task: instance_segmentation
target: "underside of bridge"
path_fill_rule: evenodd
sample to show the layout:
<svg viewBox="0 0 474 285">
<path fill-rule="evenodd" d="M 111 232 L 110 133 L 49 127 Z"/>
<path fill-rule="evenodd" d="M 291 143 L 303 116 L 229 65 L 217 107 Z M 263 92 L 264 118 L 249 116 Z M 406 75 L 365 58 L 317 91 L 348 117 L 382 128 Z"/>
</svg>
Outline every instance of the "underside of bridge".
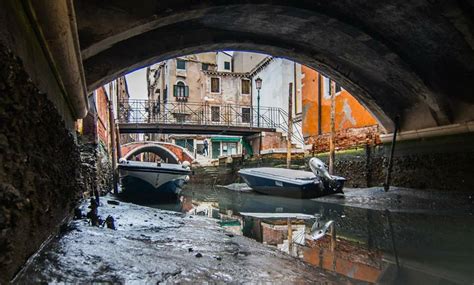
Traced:
<svg viewBox="0 0 474 285">
<path fill-rule="evenodd" d="M 153 144 L 155 145 L 147 145 L 136 148 L 131 151 L 124 156 L 124 159 L 132 159 L 133 157 L 145 152 L 153 153 L 160 157 L 163 161 L 165 161 L 168 163 L 178 164 L 179 160 L 175 154 L 166 148 L 159 145 Z"/>
<path fill-rule="evenodd" d="M 397 186 L 469 191 L 473 190 L 472 162 L 474 158 L 474 0 L 381 0 L 377 1 L 355 0 L 328 1 L 324 0 L 191 1 L 69 0 L 62 1 L 40 0 L 0 0 L 0 151 L 0 283 L 7 283 L 27 260 L 70 214 L 79 196 L 85 192 L 75 131 L 75 120 L 85 116 L 88 109 L 88 93 L 119 76 L 152 63 L 182 55 L 215 50 L 248 50 L 291 59 L 320 71 L 342 85 L 362 103 L 388 132 L 393 131 L 393 118 L 401 116 L 401 137 L 416 139 L 397 146 L 392 179 Z M 351 169 L 341 174 L 364 175 L 362 169 L 371 167 L 370 163 L 350 160 Z M 389 148 L 380 146 L 379 167 L 382 172 Z"/>
<path fill-rule="evenodd" d="M 406 131 L 466 122 L 474 119 L 472 82 L 474 75 L 473 1 L 379 1 L 372 3 L 356 0 L 334 1 L 144 1 L 139 5 L 131 1 L 113 1 L 75 1 L 75 7 L 81 51 L 88 89 L 92 90 L 118 76 L 155 62 L 182 55 L 213 50 L 245 50 L 256 51 L 291 59 L 314 68 L 331 77 L 355 95 L 375 116 L 388 131 L 392 130 L 392 119 L 399 114 L 402 120 L 401 129 Z"/>
</svg>

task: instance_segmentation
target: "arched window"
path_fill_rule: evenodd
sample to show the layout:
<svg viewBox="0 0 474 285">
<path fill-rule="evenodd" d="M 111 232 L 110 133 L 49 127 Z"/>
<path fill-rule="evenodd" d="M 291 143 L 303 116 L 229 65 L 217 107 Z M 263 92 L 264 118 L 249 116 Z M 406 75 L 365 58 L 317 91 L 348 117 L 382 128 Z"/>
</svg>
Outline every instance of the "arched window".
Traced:
<svg viewBox="0 0 474 285">
<path fill-rule="evenodd" d="M 177 100 L 187 100 L 187 98 L 189 95 L 189 87 L 185 85 L 186 84 L 182 81 L 178 81 L 174 87 L 174 98 L 175 96 Z"/>
</svg>

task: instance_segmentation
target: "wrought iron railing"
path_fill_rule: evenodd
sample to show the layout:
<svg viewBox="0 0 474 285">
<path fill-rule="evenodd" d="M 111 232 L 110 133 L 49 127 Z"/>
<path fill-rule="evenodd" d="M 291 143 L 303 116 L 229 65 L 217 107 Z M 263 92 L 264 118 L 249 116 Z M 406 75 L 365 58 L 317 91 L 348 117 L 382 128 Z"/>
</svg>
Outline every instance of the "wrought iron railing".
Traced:
<svg viewBox="0 0 474 285">
<path fill-rule="evenodd" d="M 226 104 L 215 104 L 211 102 L 163 102 L 152 100 L 143 100 L 129 99 L 129 100 L 119 100 L 119 123 L 150 123 L 163 125 L 169 124 L 213 126 L 264 128 L 275 129 L 282 132 L 287 132 L 288 128 L 288 117 L 287 112 L 280 108 L 274 107 L 263 107 L 257 108 L 250 105 Z M 302 135 L 294 129 L 293 138 L 301 142 Z"/>
</svg>

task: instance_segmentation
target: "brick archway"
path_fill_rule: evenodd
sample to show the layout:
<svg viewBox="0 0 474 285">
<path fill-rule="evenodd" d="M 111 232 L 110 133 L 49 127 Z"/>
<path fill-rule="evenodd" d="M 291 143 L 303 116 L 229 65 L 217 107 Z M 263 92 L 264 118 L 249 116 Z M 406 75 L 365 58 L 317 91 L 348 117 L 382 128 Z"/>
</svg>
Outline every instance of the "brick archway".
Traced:
<svg viewBox="0 0 474 285">
<path fill-rule="evenodd" d="M 146 141 L 148 142 L 134 142 L 125 144 L 121 146 L 122 157 L 125 158 L 131 153 L 137 150 L 145 150 L 143 151 L 149 150 L 145 147 L 151 147 L 155 146 L 168 151 L 180 162 L 187 161 L 191 163 L 195 160 L 190 152 L 186 149 L 176 145 L 170 143 L 162 142 Z"/>
</svg>

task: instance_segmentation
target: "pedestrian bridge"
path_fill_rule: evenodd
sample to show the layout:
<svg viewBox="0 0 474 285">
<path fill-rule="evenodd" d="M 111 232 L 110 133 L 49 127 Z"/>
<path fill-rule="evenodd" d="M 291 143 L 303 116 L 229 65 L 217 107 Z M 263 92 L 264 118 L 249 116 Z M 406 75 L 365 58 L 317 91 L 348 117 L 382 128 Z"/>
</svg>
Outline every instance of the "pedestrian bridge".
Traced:
<svg viewBox="0 0 474 285">
<path fill-rule="evenodd" d="M 219 134 L 243 136 L 247 136 L 263 132 L 275 132 L 277 131 L 286 133 L 288 130 L 288 114 L 284 109 L 273 107 L 256 107 L 248 105 L 226 104 L 216 104 L 204 102 L 170 102 L 166 103 L 153 100 L 129 100 L 119 100 L 119 129 L 120 133 L 161 133 L 184 134 Z M 298 140 L 302 140 L 302 135 L 299 133 L 293 134 Z"/>
</svg>

